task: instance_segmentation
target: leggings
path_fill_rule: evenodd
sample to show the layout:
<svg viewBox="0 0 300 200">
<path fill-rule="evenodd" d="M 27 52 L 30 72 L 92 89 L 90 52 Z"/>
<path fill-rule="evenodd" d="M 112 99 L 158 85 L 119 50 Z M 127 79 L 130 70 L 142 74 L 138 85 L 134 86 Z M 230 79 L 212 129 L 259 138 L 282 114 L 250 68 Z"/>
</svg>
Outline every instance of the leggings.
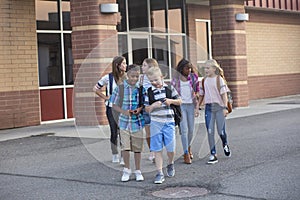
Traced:
<svg viewBox="0 0 300 200">
<path fill-rule="evenodd" d="M 111 135 L 110 138 L 112 154 L 118 154 L 118 137 L 119 133 L 118 122 L 118 118 L 116 116 L 115 112 L 112 107 L 106 106 L 106 113 L 110 128 Z"/>
</svg>

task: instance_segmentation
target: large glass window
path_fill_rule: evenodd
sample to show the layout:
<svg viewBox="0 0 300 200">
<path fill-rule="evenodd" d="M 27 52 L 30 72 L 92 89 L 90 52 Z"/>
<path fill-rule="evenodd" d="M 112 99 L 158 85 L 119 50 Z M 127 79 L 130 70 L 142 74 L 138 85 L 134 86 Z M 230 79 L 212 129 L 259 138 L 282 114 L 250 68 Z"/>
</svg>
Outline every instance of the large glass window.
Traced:
<svg viewBox="0 0 300 200">
<path fill-rule="evenodd" d="M 166 27 L 167 29 L 166 22 L 166 2 L 161 0 L 151 0 L 150 3 L 150 16 L 151 22 L 152 32 L 166 32 Z"/>
<path fill-rule="evenodd" d="M 182 9 L 183 11 L 183 2 L 180 0 L 169 0 L 168 12 L 168 20 L 169 28 L 171 32 L 175 32 L 184 33 L 185 31 L 184 32 Z"/>
<path fill-rule="evenodd" d="M 121 55 L 126 56 L 129 64 L 133 63 L 137 64 L 141 64 L 141 61 L 148 57 L 152 57 L 156 59 L 162 68 L 164 73 L 168 79 L 171 78 L 171 69 L 174 68 L 182 57 L 186 57 L 187 53 L 185 38 L 185 20 L 183 20 L 185 15 L 184 6 L 184 0 L 117 0 L 119 8 L 123 8 L 125 12 L 120 9 L 121 15 L 121 22 L 117 26 L 119 33 L 119 53 L 122 52 Z"/>
<path fill-rule="evenodd" d="M 126 0 L 118 0 L 119 10 L 121 18 L 121 20 L 122 21 L 118 22 L 117 26 L 117 30 L 120 32 L 126 31 L 127 29 L 127 24 L 126 9 Z"/>
<path fill-rule="evenodd" d="M 36 15 L 37 29 L 40 30 L 59 30 L 60 28 L 59 18 L 58 7 L 58 3 L 57 1 L 49 0 L 36 0 Z"/>
<path fill-rule="evenodd" d="M 73 62 L 71 38 L 70 13 L 70 0 L 36 0 L 36 14 L 38 49 L 38 58 L 39 80 L 41 100 L 41 117 L 42 121 L 67 119 L 73 117 L 72 112 L 72 93 L 74 81 L 73 80 Z M 49 97 L 51 97 L 51 101 L 49 101 Z"/>
<path fill-rule="evenodd" d="M 129 25 L 129 30 L 140 31 L 148 31 L 149 24 L 148 21 L 148 16 L 147 1 L 141 0 L 128 0 L 128 7 Z"/>
<path fill-rule="evenodd" d="M 63 82 L 62 76 L 62 72 L 61 45 L 61 41 L 60 34 L 46 34 L 40 33 L 42 34 L 38 34 L 38 58 L 39 74 L 39 78 L 40 86 L 46 86 L 61 85 Z"/>
</svg>

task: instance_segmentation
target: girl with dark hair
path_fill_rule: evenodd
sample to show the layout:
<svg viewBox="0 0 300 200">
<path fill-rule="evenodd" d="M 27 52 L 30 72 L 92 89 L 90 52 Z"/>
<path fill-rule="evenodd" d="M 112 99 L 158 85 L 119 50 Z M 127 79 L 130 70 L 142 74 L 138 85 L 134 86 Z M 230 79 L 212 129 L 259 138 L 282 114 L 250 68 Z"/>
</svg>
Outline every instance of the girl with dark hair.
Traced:
<svg viewBox="0 0 300 200">
<path fill-rule="evenodd" d="M 191 147 L 194 131 L 194 118 L 199 115 L 199 107 L 198 100 L 199 86 L 198 75 L 194 72 L 194 68 L 192 64 L 186 59 L 182 59 L 178 64 L 176 69 L 177 73 L 172 80 L 172 84 L 175 88 L 180 96 L 182 100 L 181 109 L 182 115 L 182 119 L 179 126 L 184 155 L 184 163 L 188 164 L 192 163 L 193 156 L 192 152 Z"/>
<path fill-rule="evenodd" d="M 113 112 L 112 107 L 112 103 L 109 103 L 109 99 L 114 89 L 119 85 L 123 83 L 123 80 L 125 80 L 127 76 L 126 73 L 126 66 L 127 68 L 126 60 L 124 57 L 120 56 L 115 56 L 112 62 L 112 73 L 107 74 L 102 77 L 94 87 L 94 92 L 101 98 L 105 100 L 106 109 L 106 113 L 110 128 L 111 134 L 110 139 L 111 143 L 112 157 L 112 163 L 116 163 L 120 162 L 120 164 L 124 164 L 123 160 L 121 158 L 121 163 L 119 158 L 117 144 L 119 132 L 117 119 L 116 118 Z M 106 86 L 106 94 L 103 94 L 103 86 Z"/>
</svg>

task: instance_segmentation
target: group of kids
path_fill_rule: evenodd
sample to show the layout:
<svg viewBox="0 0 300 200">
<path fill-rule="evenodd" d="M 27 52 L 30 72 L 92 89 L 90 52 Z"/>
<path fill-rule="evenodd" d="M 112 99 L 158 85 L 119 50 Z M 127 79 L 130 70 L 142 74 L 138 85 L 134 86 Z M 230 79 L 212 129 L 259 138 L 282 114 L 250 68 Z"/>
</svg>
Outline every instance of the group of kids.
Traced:
<svg viewBox="0 0 300 200">
<path fill-rule="evenodd" d="M 143 149 L 144 140 L 143 131 L 145 128 L 146 136 L 146 140 L 150 150 L 150 155 L 149 159 L 155 163 L 157 172 L 153 183 L 159 184 L 163 183 L 165 179 L 163 168 L 163 155 L 162 151 L 165 146 L 167 152 L 168 162 L 166 169 L 166 175 L 172 178 L 175 174 L 174 161 L 176 140 L 175 142 L 175 127 L 174 112 L 170 105 L 180 105 L 182 116 L 179 127 L 184 155 L 183 156 L 184 163 L 188 164 L 192 163 L 193 155 L 191 147 L 193 137 L 195 117 L 199 116 L 199 108 L 204 101 L 205 107 L 205 120 L 210 148 L 210 156 L 207 164 L 213 164 L 218 162 L 215 145 L 214 134 L 215 122 L 217 126 L 217 131 L 222 141 L 224 152 L 226 156 L 231 156 L 227 141 L 227 137 L 225 129 L 225 118 L 228 114 L 226 105 L 228 100 L 226 94 L 229 90 L 226 83 L 222 69 L 216 61 L 212 59 L 205 62 L 205 81 L 201 84 L 198 80 L 198 75 L 194 71 L 193 65 L 187 59 L 182 59 L 178 64 L 170 84 L 164 82 L 165 77 L 156 60 L 152 58 L 148 58 L 143 61 L 141 69 L 140 66 L 134 64 L 127 66 L 125 57 L 117 56 L 112 60 L 112 72 L 102 77 L 93 88 L 98 96 L 105 100 L 106 108 L 106 113 L 110 127 L 111 133 L 110 137 L 112 154 L 112 162 L 120 162 L 118 154 L 118 135 L 120 136 L 121 144 L 121 163 L 124 162 L 124 167 L 121 181 L 125 182 L 130 180 L 132 172 L 130 168 L 130 152 L 134 152 L 135 169 L 134 173 L 137 182 L 144 180 L 141 170 L 141 153 Z M 218 89 L 216 82 L 216 78 L 220 78 L 220 89 Z M 105 85 L 106 93 L 102 90 Z"/>
</svg>

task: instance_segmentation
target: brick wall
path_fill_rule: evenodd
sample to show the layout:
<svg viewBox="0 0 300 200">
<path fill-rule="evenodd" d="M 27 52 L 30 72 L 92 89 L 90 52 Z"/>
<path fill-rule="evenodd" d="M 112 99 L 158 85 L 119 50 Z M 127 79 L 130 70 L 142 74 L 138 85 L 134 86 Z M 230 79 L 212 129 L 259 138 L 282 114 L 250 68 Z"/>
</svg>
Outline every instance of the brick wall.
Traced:
<svg viewBox="0 0 300 200">
<path fill-rule="evenodd" d="M 37 55 L 36 23 L 35 16 L 35 0 L 25 0 L 21 1 L 15 0 L 2 0 L 0 3 L 0 25 L 0 34 L 1 38 L 0 43 L 0 129 L 27 126 L 40 124 L 40 111 L 38 74 Z"/>
<path fill-rule="evenodd" d="M 245 22 L 237 22 L 235 19 L 235 15 L 238 13 L 245 13 L 244 5 L 244 1 L 240 0 L 215 0 L 210 2 L 210 15 L 212 27 L 212 46 L 213 58 L 217 60 L 220 64 L 224 71 L 229 86 L 232 91 L 234 100 L 234 106 L 236 107 L 247 106 L 248 104 L 247 59 L 246 44 L 246 39 Z"/>
<path fill-rule="evenodd" d="M 95 95 L 92 89 L 99 79 L 101 77 L 111 71 L 111 63 L 113 58 L 117 55 L 118 51 L 117 32 L 116 27 L 119 16 L 118 14 L 101 14 L 100 12 L 99 5 L 103 3 L 114 3 L 117 1 L 111 0 L 71 0 L 71 15 L 72 37 L 72 50 L 74 61 L 74 67 L 73 65 L 75 79 L 74 86 L 74 115 L 77 125 L 90 125 L 107 124 L 107 119 L 105 113 L 105 108 L 104 101 Z"/>
<path fill-rule="evenodd" d="M 300 78 L 300 58 L 299 54 L 300 50 L 300 17 L 299 13 L 293 12 L 279 12 L 250 9 L 246 11 L 249 13 L 250 20 L 247 23 L 246 29 L 247 35 L 247 52 L 249 84 L 249 99 L 255 99 L 288 95 L 299 94 L 300 92 L 299 82 Z"/>
</svg>

